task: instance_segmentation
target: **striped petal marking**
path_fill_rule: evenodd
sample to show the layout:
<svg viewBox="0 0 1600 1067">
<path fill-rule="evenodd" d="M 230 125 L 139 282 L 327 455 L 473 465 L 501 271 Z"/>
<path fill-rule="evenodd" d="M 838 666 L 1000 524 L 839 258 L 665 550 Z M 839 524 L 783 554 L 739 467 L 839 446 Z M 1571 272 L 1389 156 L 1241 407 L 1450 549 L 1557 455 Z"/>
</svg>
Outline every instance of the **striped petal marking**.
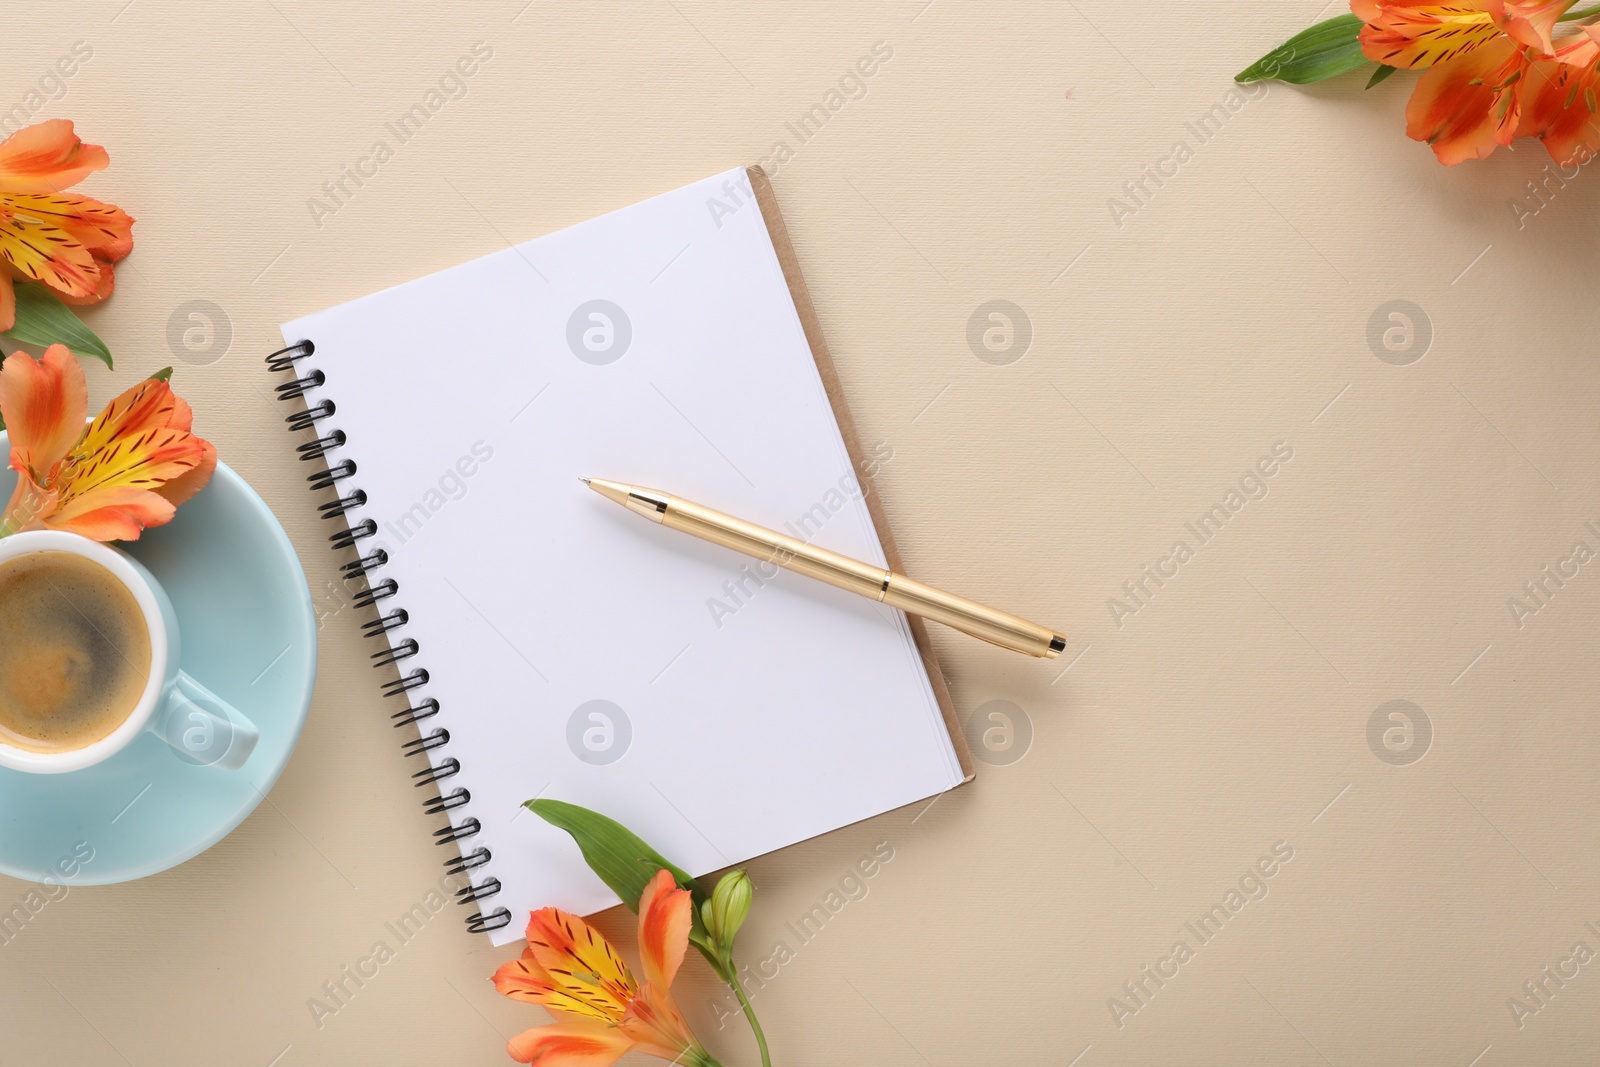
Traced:
<svg viewBox="0 0 1600 1067">
<path fill-rule="evenodd" d="M 1406 108 L 1408 137 L 1429 143 L 1440 162 L 1450 166 L 1470 159 L 1488 157 L 1498 146 L 1510 144 L 1521 122 L 1520 93 L 1516 86 L 1527 72 L 1530 63 L 1525 46 L 1503 35 L 1487 45 L 1434 66 L 1420 77 Z"/>
<path fill-rule="evenodd" d="M 6 418 L 11 446 L 10 463 L 19 476 L 18 486 L 0 522 L 0 532 L 45 528 L 70 531 L 101 540 L 136 540 L 143 529 L 170 521 L 177 505 L 200 489 L 216 466 L 215 447 L 191 432 L 192 410 L 161 381 L 144 380 L 113 399 L 85 429 L 87 391 L 83 368 L 64 346 L 52 345 L 38 361 L 24 353 L 12 353 L 0 367 L 0 414 Z"/>
<path fill-rule="evenodd" d="M 69 120 L 55 119 L 24 128 L 0 142 L 0 332 L 15 327 L 14 278 L 45 284 L 69 304 L 97 303 L 109 296 L 115 286 L 111 265 L 131 251 L 133 218 L 116 206 L 85 196 L 64 193 L 65 189 L 109 164 L 104 147 L 82 143 Z"/>
<path fill-rule="evenodd" d="M 1367 58 L 1394 67 L 1413 69 L 1428 67 L 1479 47 L 1501 33 L 1488 8 L 1488 0 L 1471 0 L 1450 4 L 1404 0 L 1400 2 L 1352 3 L 1352 10 L 1366 23 L 1360 32 L 1362 51 Z"/>
<path fill-rule="evenodd" d="M 528 1031 L 513 1039 L 507 1048 L 515 1060 L 553 1067 L 602 1067 L 630 1049 L 678 1063 L 693 1065 L 715 1064 L 696 1039 L 668 989 L 685 955 L 690 929 L 691 895 L 677 886 L 670 871 L 660 870 L 641 894 L 639 938 L 646 979 L 641 985 L 608 941 L 581 918 L 553 907 L 532 912 L 526 931 L 527 947 L 522 958 L 504 963 L 494 975 L 494 984 L 502 995 L 539 1004 L 568 1020 Z"/>
<path fill-rule="evenodd" d="M 629 1003 L 638 991 L 638 985 L 632 973 L 607 940 L 579 917 L 555 908 L 546 908 L 532 913 L 527 933 L 530 958 L 542 968 L 553 988 L 576 1002 L 587 1006 L 589 1017 L 608 1020 L 613 1024 L 621 1021 Z"/>
</svg>

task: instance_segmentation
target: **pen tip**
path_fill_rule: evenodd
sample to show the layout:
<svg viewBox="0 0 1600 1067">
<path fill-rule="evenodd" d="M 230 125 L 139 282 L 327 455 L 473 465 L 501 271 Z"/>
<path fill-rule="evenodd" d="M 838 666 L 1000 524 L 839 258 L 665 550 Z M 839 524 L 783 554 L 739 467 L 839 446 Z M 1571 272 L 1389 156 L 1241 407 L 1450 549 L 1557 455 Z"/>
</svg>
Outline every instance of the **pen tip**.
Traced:
<svg viewBox="0 0 1600 1067">
<path fill-rule="evenodd" d="M 590 479 L 586 477 L 581 477 L 580 480 L 585 486 L 590 486 Z"/>
</svg>

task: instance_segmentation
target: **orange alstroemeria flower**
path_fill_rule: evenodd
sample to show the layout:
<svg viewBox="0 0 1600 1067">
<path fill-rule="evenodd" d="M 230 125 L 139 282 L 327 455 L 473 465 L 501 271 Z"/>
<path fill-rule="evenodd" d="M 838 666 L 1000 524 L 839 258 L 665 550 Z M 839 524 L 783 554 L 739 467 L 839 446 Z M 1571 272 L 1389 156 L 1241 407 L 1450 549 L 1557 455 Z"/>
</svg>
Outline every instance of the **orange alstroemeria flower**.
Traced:
<svg viewBox="0 0 1600 1067">
<path fill-rule="evenodd" d="M 661 869 L 647 885 L 639 902 L 639 946 L 645 981 L 639 983 L 608 941 L 580 918 L 552 907 L 533 912 L 527 930 L 528 946 L 521 959 L 503 964 L 492 977 L 497 990 L 508 997 L 538 1004 L 569 1020 L 525 1031 L 508 1042 L 508 1052 L 515 1061 L 549 1067 L 605 1067 L 632 1049 L 690 1067 L 719 1067 L 694 1036 L 668 991 L 686 952 L 691 924 L 691 893 L 678 887 L 669 871 Z"/>
<path fill-rule="evenodd" d="M 1431 146 L 1440 162 L 1450 166 L 1474 158 L 1485 158 L 1499 146 L 1511 144 L 1521 125 L 1523 85 L 1532 61 L 1527 47 L 1503 34 L 1481 46 L 1434 65 L 1423 72 L 1406 107 L 1407 135 Z"/>
<path fill-rule="evenodd" d="M 111 294 L 114 286 L 113 263 L 131 251 L 133 219 L 122 209 L 85 196 L 63 194 L 63 190 L 110 164 L 104 147 L 81 143 L 70 120 L 54 119 L 22 129 L 0 143 L 0 259 L 0 332 L 14 328 L 16 311 L 14 279 L 30 280 L 49 286 L 65 303 L 81 305 L 99 302 Z"/>
<path fill-rule="evenodd" d="M 203 488 L 218 462 L 214 446 L 191 432 L 193 418 L 190 406 L 174 394 L 166 382 L 146 379 L 113 399 L 86 429 L 88 394 L 83 368 L 65 346 L 52 344 L 39 359 L 15 351 L 0 364 L 0 415 L 4 418 L 10 446 L 10 467 L 19 475 L 16 488 L 0 519 L 0 536 L 33 529 L 64 530 L 102 541 L 138 539 L 142 529 L 170 521 L 177 506 Z"/>
<path fill-rule="evenodd" d="M 1424 68 L 1406 110 L 1408 136 L 1429 143 L 1440 162 L 1449 165 L 1487 156 L 1520 135 L 1539 137 L 1558 164 L 1586 161 L 1600 150 L 1600 125 L 1595 119 L 1600 46 L 1589 27 L 1574 35 L 1554 39 L 1553 32 L 1575 0 L 1458 0 L 1452 4 L 1430 0 L 1351 0 L 1352 10 L 1365 24 L 1359 34 L 1364 56 L 1393 67 Z"/>
<path fill-rule="evenodd" d="M 1565 38 L 1553 57 L 1534 62 L 1532 75 L 1524 80 L 1523 114 L 1519 134 L 1540 138 L 1553 160 L 1562 167 L 1586 163 L 1600 153 L 1600 66 L 1600 27 L 1584 26 L 1580 34 Z"/>
<path fill-rule="evenodd" d="M 1435 0 L 1351 0 L 1351 11 L 1366 24 L 1359 33 L 1363 54 L 1369 59 L 1397 68 L 1421 69 L 1445 62 L 1479 48 L 1503 34 L 1544 53 L 1553 52 L 1552 34 L 1559 19 L 1576 0 L 1458 0 L 1452 3 L 1440 3 Z"/>
</svg>

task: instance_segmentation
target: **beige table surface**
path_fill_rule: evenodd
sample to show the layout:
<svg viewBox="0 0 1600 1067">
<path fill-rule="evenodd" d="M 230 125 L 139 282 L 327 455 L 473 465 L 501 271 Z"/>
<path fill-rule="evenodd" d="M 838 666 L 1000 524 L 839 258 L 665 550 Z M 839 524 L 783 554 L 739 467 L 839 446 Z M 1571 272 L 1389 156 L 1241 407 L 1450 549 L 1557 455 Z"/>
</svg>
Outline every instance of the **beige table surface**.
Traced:
<svg viewBox="0 0 1600 1067">
<path fill-rule="evenodd" d="M 1576 942 L 1600 952 L 1598 571 L 1565 560 L 1578 540 L 1600 551 L 1600 448 L 1591 321 L 1597 180 L 1583 173 L 1520 219 L 1509 205 L 1547 162 L 1537 143 L 1450 171 L 1402 134 L 1406 76 L 1364 94 L 1360 76 L 1304 91 L 1279 85 L 1234 97 L 1230 74 L 1319 15 L 1315 5 L 877 0 L 774 5 L 695 0 L 587 4 L 516 0 L 446 5 L 106 2 L 11 8 L 0 106 L 19 103 L 80 40 L 93 55 L 33 117 L 70 116 L 114 161 L 81 187 L 138 215 L 137 245 L 111 302 L 88 317 L 122 357 L 117 373 L 89 367 L 95 402 L 170 362 L 206 434 L 281 516 L 320 600 L 336 573 L 261 364 L 280 322 L 765 156 L 864 439 L 893 449 L 876 482 L 912 573 L 1068 629 L 1074 641 L 1059 662 L 1032 662 L 941 631 L 935 638 L 958 708 L 988 740 L 974 785 L 752 863 L 760 904 L 740 943 L 752 965 L 785 942 L 790 958 L 755 996 L 782 1064 L 1559 1065 L 1600 1061 L 1600 965 L 1572 961 Z M 307 1006 L 437 882 L 439 864 L 350 610 L 322 626 L 317 694 L 302 742 L 267 803 L 201 858 L 131 885 L 74 889 L 0 948 L 0 1064 L 502 1064 L 504 1040 L 544 1014 L 497 996 L 485 979 L 505 957 L 448 915 L 432 921 L 331 1017 Z M 335 213 L 307 207 L 481 41 L 493 57 Z M 691 961 L 681 993 L 693 1022 L 728 1065 L 757 1062 L 705 969 Z M 232 329 L 227 350 L 168 346 L 168 317 L 194 300 L 213 302 Z M 806 943 L 790 932 L 880 842 L 894 857 Z M 893 53 L 804 143 L 791 129 L 876 47 Z M 968 345 L 969 320 L 990 300 L 1011 301 L 1028 349 Z M 1507 604 L 1549 564 L 1578 572 L 1519 624 Z M 1239 509 L 1203 544 L 1188 527 L 1237 488 Z M 1414 708 L 1393 735 L 1369 744 L 1373 713 L 1396 699 Z M 1536 1015 L 1507 1006 L 1541 978 L 1550 992 Z M 1189 929 L 1220 903 L 1229 921 L 1203 941 Z M 470 384 L 475 356 L 463 350 L 439 365 Z M 0 911 L 25 898 L 27 884 L 0 878 Z M 631 950 L 630 922 L 612 913 L 601 924 Z"/>
</svg>

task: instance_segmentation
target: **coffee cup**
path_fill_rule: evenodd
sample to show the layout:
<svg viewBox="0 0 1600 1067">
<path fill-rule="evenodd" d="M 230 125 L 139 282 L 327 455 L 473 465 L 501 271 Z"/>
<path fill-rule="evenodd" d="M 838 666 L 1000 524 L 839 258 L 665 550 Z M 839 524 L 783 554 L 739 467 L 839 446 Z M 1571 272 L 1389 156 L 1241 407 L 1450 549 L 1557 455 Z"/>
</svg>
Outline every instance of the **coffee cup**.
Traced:
<svg viewBox="0 0 1600 1067">
<path fill-rule="evenodd" d="M 120 717 L 113 728 L 77 745 L 72 737 L 39 740 L 47 735 L 29 735 L 0 720 L 0 766 L 24 772 L 50 774 L 77 771 L 107 760 L 146 732 L 154 733 L 185 762 L 228 770 L 243 768 L 260 736 L 249 719 L 181 669 L 181 641 L 176 612 L 161 585 L 142 564 L 120 549 L 75 534 L 57 531 L 31 531 L 0 538 L 0 613 L 6 612 L 4 576 L 21 564 L 34 564 L 48 582 L 48 568 L 71 567 L 94 580 L 110 579 L 107 591 L 124 590 L 136 607 L 124 613 L 139 650 L 123 661 L 139 673 L 128 680 L 125 701 L 108 707 L 106 723 Z M 16 669 L 27 676 L 19 683 L 0 675 L 0 698 L 12 698 L 7 685 L 50 685 L 54 658 L 21 663 Z M 99 639 L 105 636 L 88 613 L 73 625 Z M 143 634 L 148 634 L 148 669 L 144 669 Z M 60 554 L 67 559 L 54 560 L 48 554 Z M 64 601 L 63 613 L 75 609 Z M 0 708 L 0 719 L 12 713 Z"/>
</svg>

